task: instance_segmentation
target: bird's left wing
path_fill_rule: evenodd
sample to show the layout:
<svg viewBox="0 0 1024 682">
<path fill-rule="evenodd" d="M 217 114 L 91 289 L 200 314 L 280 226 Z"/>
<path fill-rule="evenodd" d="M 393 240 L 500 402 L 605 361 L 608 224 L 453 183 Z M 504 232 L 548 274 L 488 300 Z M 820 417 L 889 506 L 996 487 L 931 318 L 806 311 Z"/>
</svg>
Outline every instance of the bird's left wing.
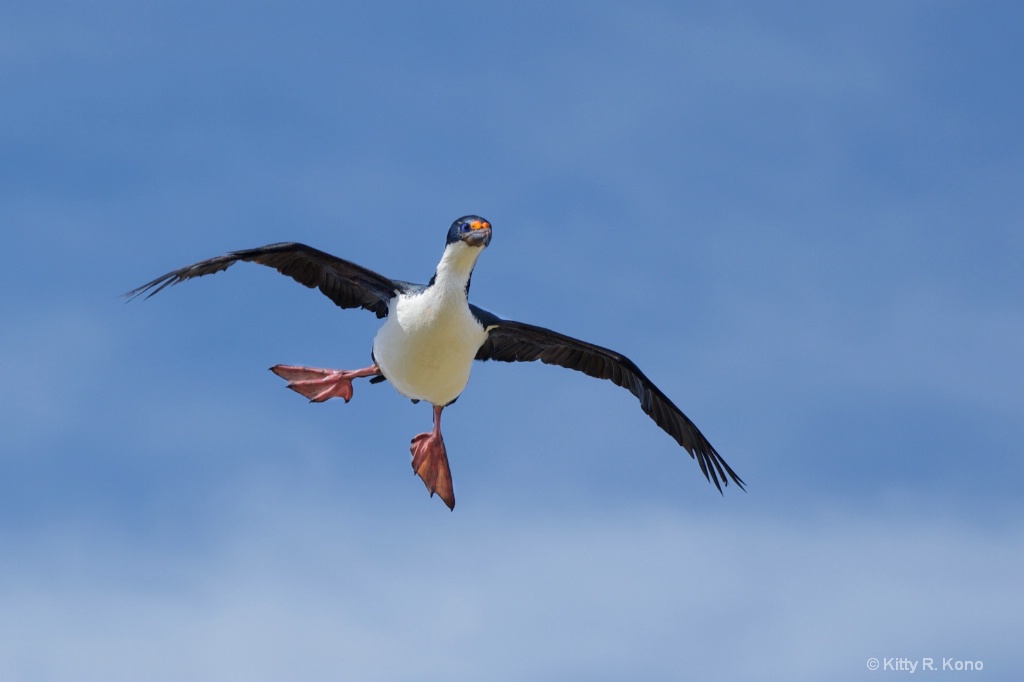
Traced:
<svg viewBox="0 0 1024 682">
<path fill-rule="evenodd" d="M 316 287 L 341 308 L 363 308 L 375 313 L 379 319 L 388 315 L 388 302 L 397 293 L 414 289 L 416 285 L 388 278 L 364 267 L 299 243 L 278 243 L 257 248 L 237 251 L 202 261 L 168 273 L 126 294 L 130 299 L 146 293 L 148 298 L 167 287 L 189 279 L 222 271 L 239 261 L 248 261 L 271 267 L 309 288 Z"/>
<path fill-rule="evenodd" d="M 488 337 L 476 355 L 477 360 L 492 360 L 508 362 L 530 362 L 539 360 L 545 363 L 580 371 L 592 377 L 609 380 L 628 390 L 639 399 L 641 408 L 660 427 L 675 439 L 697 462 L 706 478 L 720 491 L 731 480 L 742 489 L 745 483 L 730 467 L 689 418 L 628 358 L 614 351 L 537 326 L 502 319 L 475 306 L 470 306 L 474 314 L 488 330 Z"/>
</svg>

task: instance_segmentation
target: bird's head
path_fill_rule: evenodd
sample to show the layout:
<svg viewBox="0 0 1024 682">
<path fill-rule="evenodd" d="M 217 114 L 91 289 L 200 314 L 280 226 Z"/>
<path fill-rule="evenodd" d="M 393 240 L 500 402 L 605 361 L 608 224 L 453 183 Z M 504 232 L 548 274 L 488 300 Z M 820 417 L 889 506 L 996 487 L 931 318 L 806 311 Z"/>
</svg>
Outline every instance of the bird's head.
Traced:
<svg viewBox="0 0 1024 682">
<path fill-rule="evenodd" d="M 455 220 L 450 227 L 447 237 L 446 245 L 461 243 L 471 247 L 486 247 L 490 243 L 492 230 L 491 225 L 487 220 L 475 215 L 468 215 Z"/>
</svg>

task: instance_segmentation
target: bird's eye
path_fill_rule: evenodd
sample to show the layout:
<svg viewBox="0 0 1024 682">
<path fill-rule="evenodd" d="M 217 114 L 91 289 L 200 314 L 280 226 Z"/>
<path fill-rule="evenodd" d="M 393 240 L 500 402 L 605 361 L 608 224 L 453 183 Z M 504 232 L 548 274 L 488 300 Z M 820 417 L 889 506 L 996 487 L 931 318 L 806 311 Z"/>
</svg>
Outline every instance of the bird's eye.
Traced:
<svg viewBox="0 0 1024 682">
<path fill-rule="evenodd" d="M 469 224 L 470 223 L 462 223 L 460 227 L 460 231 L 464 232 L 468 232 L 471 228 Z"/>
</svg>

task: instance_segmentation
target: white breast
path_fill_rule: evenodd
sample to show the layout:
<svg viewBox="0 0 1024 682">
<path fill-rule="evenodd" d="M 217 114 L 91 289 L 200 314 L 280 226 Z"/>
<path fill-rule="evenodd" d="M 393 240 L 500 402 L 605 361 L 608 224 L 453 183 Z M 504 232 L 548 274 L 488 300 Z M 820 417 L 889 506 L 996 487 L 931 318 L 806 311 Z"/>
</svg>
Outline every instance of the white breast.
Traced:
<svg viewBox="0 0 1024 682">
<path fill-rule="evenodd" d="M 419 294 L 399 296 L 392 300 L 388 317 L 376 336 L 373 345 L 374 358 L 386 378 L 404 396 L 444 406 L 457 398 L 467 385 L 475 354 L 488 336 L 469 310 L 464 289 L 456 286 L 433 286 Z"/>
</svg>

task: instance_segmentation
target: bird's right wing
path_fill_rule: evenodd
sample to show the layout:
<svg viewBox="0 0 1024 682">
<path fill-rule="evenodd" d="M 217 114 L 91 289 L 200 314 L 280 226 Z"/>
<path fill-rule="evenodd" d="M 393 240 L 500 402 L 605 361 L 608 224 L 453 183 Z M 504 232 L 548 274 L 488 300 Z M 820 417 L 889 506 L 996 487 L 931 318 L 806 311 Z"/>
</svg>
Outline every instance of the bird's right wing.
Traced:
<svg viewBox="0 0 1024 682">
<path fill-rule="evenodd" d="M 167 287 L 189 279 L 222 271 L 239 261 L 247 261 L 271 267 L 309 288 L 315 287 L 341 308 L 362 308 L 375 313 L 379 319 L 388 315 L 388 301 L 398 293 L 416 289 L 417 285 L 390 279 L 361 266 L 299 243 L 278 243 L 257 248 L 237 251 L 202 261 L 168 273 L 125 294 L 131 299 L 143 294 L 148 298 Z"/>
</svg>

